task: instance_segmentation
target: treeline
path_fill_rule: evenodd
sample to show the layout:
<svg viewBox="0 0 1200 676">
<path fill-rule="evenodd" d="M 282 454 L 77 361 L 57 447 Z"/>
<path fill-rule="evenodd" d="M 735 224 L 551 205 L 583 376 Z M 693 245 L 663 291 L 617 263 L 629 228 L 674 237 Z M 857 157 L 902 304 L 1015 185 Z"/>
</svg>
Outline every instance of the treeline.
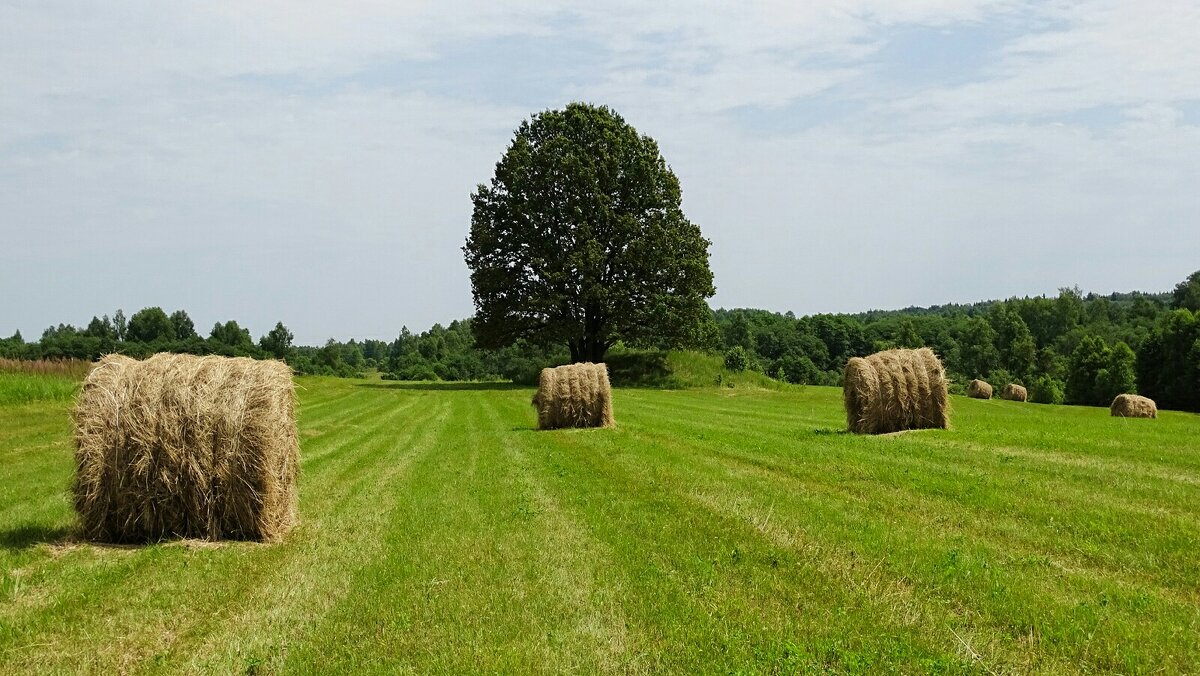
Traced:
<svg viewBox="0 0 1200 676">
<path fill-rule="evenodd" d="M 790 383 L 840 385 L 846 359 L 894 347 L 931 347 L 944 361 L 955 388 L 961 391 L 972 378 L 982 378 L 1000 387 L 1011 381 L 1025 385 L 1036 402 L 1107 405 L 1116 394 L 1133 391 L 1154 398 L 1162 408 L 1200 411 L 1200 270 L 1168 293 L 1083 294 L 1077 288 L 1063 289 L 1055 296 L 851 314 L 823 314 L 800 317 L 755 309 L 715 310 L 713 317 L 716 328 L 706 348 L 724 353 L 727 368 L 754 370 Z M 215 324 L 206 338 L 199 335 L 185 310 L 168 313 L 152 306 L 126 319 L 120 309 L 110 317 L 94 317 L 84 329 L 65 324 L 47 328 L 39 341 L 26 343 L 19 334 L 0 340 L 0 357 L 23 359 L 93 359 L 113 351 L 141 358 L 160 351 L 285 359 L 298 374 L 357 376 L 376 369 L 389 379 L 450 381 L 504 379 L 531 384 L 542 366 L 566 363 L 570 357 L 564 346 L 545 348 L 522 341 L 497 351 L 476 348 L 469 318 L 415 334 L 404 327 L 395 340 L 329 341 L 318 347 L 293 345 L 293 335 L 282 322 L 256 341 L 235 320 Z"/>
<path fill-rule="evenodd" d="M 14 359 L 72 359 L 93 360 L 113 352 L 141 358 L 160 352 L 283 359 L 300 375 L 361 376 L 372 369 L 384 372 L 384 378 L 410 380 L 482 380 L 509 379 L 519 382 L 533 382 L 543 365 L 568 361 L 565 349 L 543 349 L 524 342 L 499 350 L 476 350 L 469 320 L 455 321 L 444 327 L 439 324 L 420 334 L 412 334 L 405 326 L 394 341 L 352 339 L 344 343 L 331 338 L 321 347 L 294 345 L 294 334 L 281 322 L 255 342 L 249 331 L 233 320 L 215 323 L 206 337 L 200 336 L 187 312 L 179 309 L 169 314 L 157 306 L 140 310 L 127 318 L 122 310 L 93 319 L 82 329 L 66 323 L 47 328 L 38 341 L 26 342 L 19 331 L 10 338 L 0 340 L 0 357 Z"/>
<path fill-rule="evenodd" d="M 256 342 L 248 330 L 240 326 L 236 320 L 215 323 L 207 337 L 201 337 L 187 311 L 178 310 L 168 315 L 161 307 L 147 307 L 127 318 L 120 308 L 112 315 L 94 316 L 84 328 L 62 323 L 45 329 L 37 342 L 26 342 L 18 330 L 11 338 L 0 339 L 0 357 L 19 359 L 73 359 L 94 360 L 103 355 L 116 352 L 139 358 L 159 352 L 167 352 L 290 359 L 317 354 L 318 349 L 293 346 L 294 336 L 281 322 Z"/>
<path fill-rule="evenodd" d="M 1161 407 L 1200 411 L 1200 270 L 1177 286 L 1173 293 L 1082 294 L 1078 289 L 1062 289 L 1055 298 L 1039 297 L 891 311 L 798 317 L 759 310 L 719 310 L 715 312 L 729 368 L 752 368 L 791 383 L 839 385 L 846 359 L 893 347 L 931 347 L 942 359 L 957 390 L 976 377 L 1000 386 L 1012 381 L 1027 386 L 1034 402 L 1106 405 L 1120 392 L 1137 392 L 1155 399 Z"/>
</svg>

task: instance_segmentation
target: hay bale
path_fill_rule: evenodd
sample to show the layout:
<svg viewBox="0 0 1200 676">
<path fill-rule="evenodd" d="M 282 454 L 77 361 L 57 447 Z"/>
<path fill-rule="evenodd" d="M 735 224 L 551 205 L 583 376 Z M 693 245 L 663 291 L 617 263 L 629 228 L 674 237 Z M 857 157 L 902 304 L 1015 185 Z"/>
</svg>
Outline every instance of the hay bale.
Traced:
<svg viewBox="0 0 1200 676">
<path fill-rule="evenodd" d="M 1002 389 L 1001 397 L 1007 400 L 1021 402 L 1027 401 L 1028 396 L 1027 389 L 1020 385 L 1013 383 L 1009 383 Z"/>
<path fill-rule="evenodd" d="M 976 379 L 969 384 L 967 393 L 969 397 L 980 399 L 991 399 L 993 394 L 993 387 L 988 383 L 982 380 Z"/>
<path fill-rule="evenodd" d="M 1157 410 L 1156 403 L 1150 398 L 1133 394 L 1119 394 L 1113 401 L 1110 407 L 1110 415 L 1114 417 L 1157 418 Z"/>
<path fill-rule="evenodd" d="M 157 354 L 142 362 L 118 355 L 105 356 L 88 374 L 74 410 L 76 475 L 72 491 L 84 538 L 108 542 L 147 542 L 171 537 L 278 541 L 296 522 L 296 482 L 299 460 L 291 369 L 282 362 L 212 356 Z"/>
<path fill-rule="evenodd" d="M 851 358 L 846 365 L 844 377 L 844 401 L 850 431 L 855 433 L 880 434 L 912 429 L 947 428 L 949 423 L 949 402 L 946 377 L 941 362 L 931 350 L 924 348 L 916 350 L 897 349 L 880 352 L 864 358 Z"/>
<path fill-rule="evenodd" d="M 612 392 L 606 364 L 579 363 L 571 365 L 543 369 L 540 374 L 538 389 L 531 401 L 537 410 L 539 429 L 576 428 L 585 427 L 609 427 L 613 425 Z"/>
</svg>

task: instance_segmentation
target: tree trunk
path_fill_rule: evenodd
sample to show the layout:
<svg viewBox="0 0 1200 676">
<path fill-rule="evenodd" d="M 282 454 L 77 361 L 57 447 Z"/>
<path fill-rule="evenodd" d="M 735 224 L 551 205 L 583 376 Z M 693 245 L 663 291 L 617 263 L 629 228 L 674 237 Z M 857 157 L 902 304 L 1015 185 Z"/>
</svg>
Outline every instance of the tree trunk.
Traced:
<svg viewBox="0 0 1200 676">
<path fill-rule="evenodd" d="M 568 346 L 570 350 L 571 358 L 572 363 L 588 362 L 597 363 L 603 362 L 608 346 L 602 339 L 589 336 L 584 336 L 577 340 L 569 341 Z"/>
<path fill-rule="evenodd" d="M 583 334 L 580 340 L 580 353 L 585 360 L 594 363 L 599 363 L 603 362 L 608 346 L 602 336 L 605 322 L 600 313 L 595 307 L 588 307 L 585 311 Z"/>
<path fill-rule="evenodd" d="M 589 348 L 589 361 L 596 363 L 603 363 L 607 349 L 607 348 L 602 340 L 597 339 L 593 339 Z"/>
</svg>

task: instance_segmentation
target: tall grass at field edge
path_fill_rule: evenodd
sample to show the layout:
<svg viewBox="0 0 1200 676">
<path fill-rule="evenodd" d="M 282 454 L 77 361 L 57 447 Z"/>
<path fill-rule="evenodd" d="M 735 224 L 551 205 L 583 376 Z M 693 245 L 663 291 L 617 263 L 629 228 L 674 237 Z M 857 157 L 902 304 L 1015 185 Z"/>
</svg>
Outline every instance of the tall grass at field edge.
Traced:
<svg viewBox="0 0 1200 676">
<path fill-rule="evenodd" d="M 80 384 L 78 380 L 64 377 L 31 375 L 27 374 L 0 372 L 0 405 L 29 403 L 39 401 L 65 401 L 73 398 Z"/>
</svg>

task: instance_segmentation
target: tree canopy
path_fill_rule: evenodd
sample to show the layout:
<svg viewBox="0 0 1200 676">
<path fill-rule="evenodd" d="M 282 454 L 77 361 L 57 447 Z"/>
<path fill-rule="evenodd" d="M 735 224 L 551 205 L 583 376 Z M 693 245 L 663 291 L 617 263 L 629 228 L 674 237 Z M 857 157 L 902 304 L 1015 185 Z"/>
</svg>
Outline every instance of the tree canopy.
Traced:
<svg viewBox="0 0 1200 676">
<path fill-rule="evenodd" d="M 608 107 L 573 102 L 562 110 L 545 111 L 520 124 L 489 185 L 480 185 L 472 197 L 474 205 L 471 230 L 463 251 L 471 274 L 476 313 L 473 324 L 476 341 L 484 348 L 504 347 L 522 338 L 539 345 L 566 344 L 574 361 L 602 361 L 607 350 L 619 341 L 632 346 L 710 346 L 719 340 L 705 299 L 715 294 L 706 238 L 682 213 L 680 183 L 662 157 L 655 140 L 641 134 Z"/>
<path fill-rule="evenodd" d="M 972 378 L 981 377 L 999 387 L 1009 382 L 1027 385 L 1031 402 L 1105 405 L 1118 393 L 1132 391 L 1153 398 L 1161 409 L 1200 410 L 1200 312 L 1171 308 L 1175 301 L 1173 293 L 1082 294 L 1078 289 L 1065 288 L 1055 297 L 1034 297 L 849 314 L 822 314 L 805 316 L 750 309 L 717 310 L 711 314 L 728 367 L 758 371 L 793 383 L 840 385 L 846 359 L 893 347 L 926 345 L 942 357 L 954 391 L 961 391 Z M 26 342 L 19 332 L 0 340 L 0 359 L 94 359 L 114 351 L 141 359 L 159 351 L 284 358 L 297 374 L 355 376 L 375 368 L 394 380 L 487 380 L 501 378 L 532 385 L 543 367 L 566 363 L 570 356 L 565 344 L 537 345 L 523 339 L 497 350 L 478 347 L 471 319 L 436 325 L 419 335 L 403 328 L 393 342 L 375 339 L 335 341 L 323 346 L 294 345 L 292 333 L 281 322 L 255 344 L 237 322 L 218 323 L 209 338 L 175 336 L 171 341 L 149 326 L 161 324 L 161 310 L 138 311 L 137 336 L 151 338 L 150 342 L 119 338 L 124 312 L 92 318 L 83 328 L 61 323 L 46 328 L 38 341 Z M 620 359 L 653 370 L 655 362 L 622 347 Z"/>
<path fill-rule="evenodd" d="M 1173 292 L 1173 307 L 1179 309 L 1186 309 L 1195 312 L 1200 310 L 1200 270 L 1194 272 L 1186 279 L 1177 284 Z"/>
<path fill-rule="evenodd" d="M 278 359 L 284 359 L 288 354 L 292 347 L 294 335 L 282 322 L 277 322 L 276 326 L 267 334 L 260 339 L 259 345 L 262 350 L 272 355 Z"/>
<path fill-rule="evenodd" d="M 210 339 L 216 343 L 231 348 L 246 348 L 253 347 L 253 341 L 248 330 L 241 327 L 236 320 L 229 320 L 224 323 L 216 322 L 210 334 Z"/>
<path fill-rule="evenodd" d="M 157 341 L 169 341 L 175 339 L 175 329 L 166 313 L 159 307 L 148 307 L 137 312 L 129 319 L 127 331 L 128 339 L 137 342 L 151 343 Z"/>
<path fill-rule="evenodd" d="M 195 329 L 194 323 L 186 311 L 179 309 L 172 313 L 169 318 L 174 328 L 175 336 L 177 340 L 189 340 L 197 337 L 197 333 Z"/>
</svg>

